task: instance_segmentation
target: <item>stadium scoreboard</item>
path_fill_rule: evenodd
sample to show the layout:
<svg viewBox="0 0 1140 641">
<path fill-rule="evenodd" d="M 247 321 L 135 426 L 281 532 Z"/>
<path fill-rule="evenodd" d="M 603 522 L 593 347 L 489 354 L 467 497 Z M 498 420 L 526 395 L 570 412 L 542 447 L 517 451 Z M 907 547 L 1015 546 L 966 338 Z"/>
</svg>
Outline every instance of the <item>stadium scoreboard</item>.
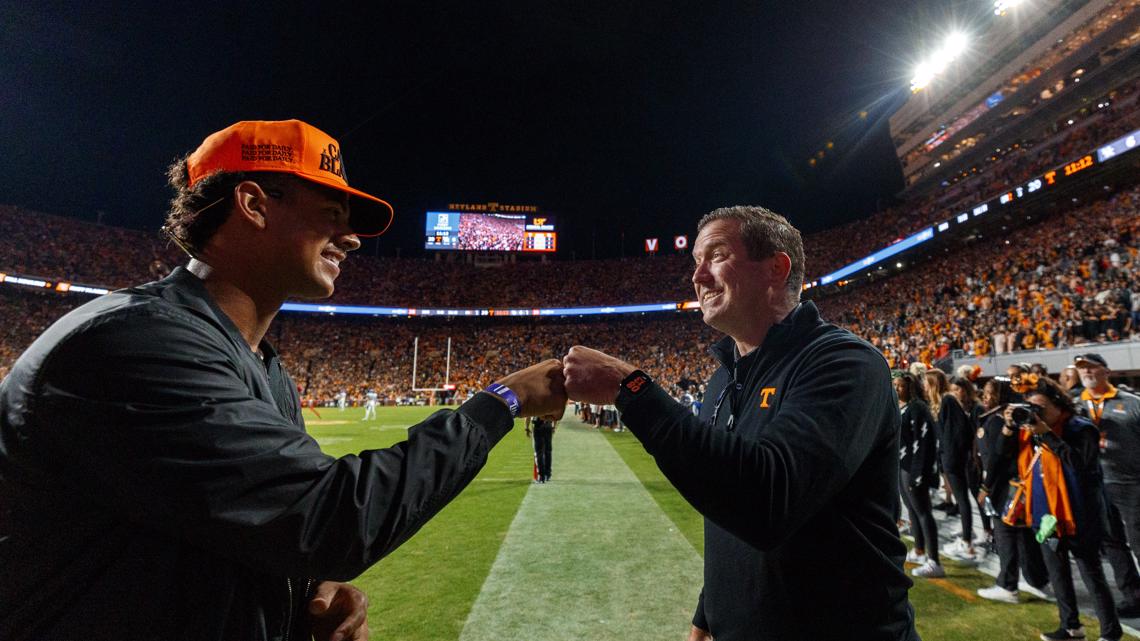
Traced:
<svg viewBox="0 0 1140 641">
<path fill-rule="evenodd" d="M 473 210 L 427 211 L 425 221 L 425 250 L 531 252 L 555 252 L 557 248 L 557 227 L 552 217 L 538 213 L 535 206 L 499 206 L 497 211 L 486 211 L 487 206 L 468 206 Z"/>
</svg>

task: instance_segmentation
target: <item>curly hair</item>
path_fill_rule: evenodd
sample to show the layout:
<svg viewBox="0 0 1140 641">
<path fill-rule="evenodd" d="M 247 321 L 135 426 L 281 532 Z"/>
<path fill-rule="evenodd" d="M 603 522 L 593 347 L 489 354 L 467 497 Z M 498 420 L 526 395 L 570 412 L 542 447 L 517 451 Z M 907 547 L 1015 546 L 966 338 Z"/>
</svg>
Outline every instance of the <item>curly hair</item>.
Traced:
<svg viewBox="0 0 1140 641">
<path fill-rule="evenodd" d="M 203 178 L 191 186 L 187 165 L 188 153 L 171 164 L 167 171 L 168 183 L 174 191 L 162 232 L 191 257 L 197 258 L 213 236 L 226 220 L 232 209 L 232 202 L 223 202 L 232 197 L 235 186 L 245 181 L 253 181 L 267 189 L 279 189 L 284 187 L 294 176 L 277 172 L 217 172 Z"/>
<path fill-rule="evenodd" d="M 1036 386 L 1025 394 L 1026 397 L 1037 395 L 1043 396 L 1051 402 L 1057 409 L 1070 414 L 1077 414 L 1075 402 L 1064 389 L 1060 384 L 1048 378 L 1042 378 L 1037 381 Z"/>
</svg>

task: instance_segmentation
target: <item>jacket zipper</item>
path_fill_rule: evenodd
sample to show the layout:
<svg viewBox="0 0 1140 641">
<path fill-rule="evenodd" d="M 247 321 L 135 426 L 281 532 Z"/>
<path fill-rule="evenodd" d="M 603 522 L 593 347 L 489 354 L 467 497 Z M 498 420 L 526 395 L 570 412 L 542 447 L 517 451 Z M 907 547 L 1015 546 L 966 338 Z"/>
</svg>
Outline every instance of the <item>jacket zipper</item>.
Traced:
<svg viewBox="0 0 1140 641">
<path fill-rule="evenodd" d="M 291 634 L 294 606 L 294 596 L 292 582 L 290 578 L 286 578 L 289 603 L 287 611 L 286 626 L 282 641 L 289 641 Z M 306 580 L 303 596 L 308 596 L 314 580 L 310 578 Z"/>
<path fill-rule="evenodd" d="M 286 625 L 283 637 L 283 641 L 289 641 L 291 633 L 293 610 L 293 588 L 291 579 L 287 578 L 288 603 L 287 612 Z"/>
</svg>

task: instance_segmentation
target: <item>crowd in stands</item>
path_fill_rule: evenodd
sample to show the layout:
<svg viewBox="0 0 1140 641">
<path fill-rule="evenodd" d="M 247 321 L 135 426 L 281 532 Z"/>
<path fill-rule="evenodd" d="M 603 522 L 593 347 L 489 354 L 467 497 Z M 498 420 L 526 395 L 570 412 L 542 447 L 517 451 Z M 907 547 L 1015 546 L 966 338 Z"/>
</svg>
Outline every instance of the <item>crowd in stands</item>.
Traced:
<svg viewBox="0 0 1140 641">
<path fill-rule="evenodd" d="M 163 277 L 175 265 L 184 262 L 182 255 L 155 232 L 150 233 L 102 225 L 67 217 L 49 215 L 0 204 L 0 272 L 13 273 L 115 288 L 126 287 L 143 279 Z"/>
<path fill-rule="evenodd" d="M 824 314 L 875 344 L 886 356 L 893 367 L 904 368 L 915 362 L 934 363 L 956 349 L 977 357 L 1029 349 L 1062 347 L 1134 338 L 1140 330 L 1140 188 L 1133 188 L 1106 199 L 1050 217 L 1007 238 L 984 238 L 966 248 L 950 253 L 892 278 L 889 287 L 865 287 L 820 301 Z"/>
<path fill-rule="evenodd" d="M 1140 333 L 1140 193 L 1140 186 L 1076 209 L 1056 214 L 1007 238 L 981 240 L 892 277 L 889 287 L 859 287 L 817 300 L 825 316 L 849 328 L 879 347 L 893 367 L 936 363 L 957 349 L 974 356 L 1132 339 Z M 326 402 L 342 389 L 358 400 L 370 386 L 391 403 L 411 388 L 413 339 L 420 337 L 416 387 L 441 387 L 446 366 L 446 337 L 452 336 L 452 365 L 448 383 L 457 385 L 460 394 L 541 358 L 562 353 L 572 344 L 588 344 L 640 363 L 651 363 L 663 381 L 702 381 L 708 372 L 705 348 L 716 338 L 693 313 L 625 319 L 570 322 L 488 319 L 442 322 L 281 314 L 271 333 L 298 382 L 314 400 Z M 513 264 L 469 276 L 470 266 L 431 261 L 360 259 L 372 267 L 354 271 L 349 260 L 337 290 L 377 296 L 365 302 L 422 303 L 424 290 L 433 292 L 431 304 L 464 306 L 609 304 L 645 300 L 645 290 L 668 285 L 658 296 L 679 301 L 688 294 L 689 257 L 677 256 L 640 259 Z M 0 208 L 0 241 L 5 263 L 18 272 L 66 276 L 80 281 L 121 285 L 161 276 L 175 260 L 158 242 L 146 244 L 141 233 L 46 217 L 37 219 L 11 208 Z M 81 295 L 29 294 L 5 288 L 0 304 L 4 325 L 0 347 L 0 375 L 49 322 L 85 299 Z M 20 239 L 33 240 L 38 252 L 13 251 Z M 64 243 L 96 250 L 65 252 Z M 502 301 L 503 292 L 516 292 L 522 299 Z M 378 285 L 369 289 L 353 281 L 362 278 Z M 418 292 L 416 300 L 400 298 L 408 291 Z M 629 278 L 630 270 L 642 272 L 645 278 Z"/>
<path fill-rule="evenodd" d="M 459 235 L 457 249 L 483 251 L 523 251 L 525 218 L 502 218 L 490 215 L 479 215 L 465 214 L 460 216 Z"/>
<path fill-rule="evenodd" d="M 983 239 L 892 277 L 889 287 L 848 287 L 818 301 L 826 317 L 847 326 L 877 346 L 894 367 L 940 362 L 954 350 L 977 356 L 1136 338 L 1140 326 L 1140 188 L 1133 187 L 1103 200 L 1049 216 L 1005 239 Z M 668 381 L 701 381 L 707 372 L 705 348 L 714 338 L 694 314 L 575 322 L 479 320 L 441 323 L 394 319 L 346 319 L 282 314 L 273 335 L 297 380 L 315 400 L 327 401 L 343 388 L 358 400 L 369 386 L 391 401 L 411 387 L 412 340 L 421 337 L 416 387 L 442 387 L 447 335 L 453 338 L 450 382 L 461 394 L 505 373 L 581 342 L 642 363 L 651 362 Z M 627 259 L 506 263 L 492 268 L 442 260 L 354 256 L 343 264 L 332 303 L 404 306 L 520 308 L 590 306 L 691 300 L 691 257 L 675 254 Z M 163 276 L 186 259 L 159 235 L 0 206 L 0 271 L 116 288 Z M 986 174 L 984 181 L 1022 179 L 1075 151 L 1091 148 L 1140 125 L 1140 110 L 1130 105 L 1140 94 L 1136 82 L 1120 90 L 1115 109 L 1097 111 L 1091 125 L 1072 129 L 1033 156 L 1007 155 Z M 882 246 L 884 233 L 933 220 L 934 210 L 920 202 L 805 238 L 807 276 L 816 276 Z M 0 300 L 0 376 L 39 332 L 84 297 L 18 293 L 5 288 Z M 636 341 L 628 340 L 630 323 L 638 324 Z"/>
<path fill-rule="evenodd" d="M 342 389 L 347 391 L 352 402 L 359 402 L 370 387 L 379 393 L 382 403 L 395 404 L 410 393 L 414 358 L 417 388 L 441 388 L 446 384 L 456 386 L 455 395 L 460 398 L 480 389 L 502 375 L 546 358 L 561 357 L 574 344 L 588 345 L 627 360 L 651 366 L 657 379 L 678 390 L 696 385 L 712 373 L 712 360 L 702 356 L 717 335 L 702 323 L 697 313 L 674 314 L 602 321 L 458 321 L 433 323 L 281 314 L 270 333 L 294 378 L 307 397 L 326 404 Z M 449 369 L 447 339 L 451 340 Z"/>
</svg>

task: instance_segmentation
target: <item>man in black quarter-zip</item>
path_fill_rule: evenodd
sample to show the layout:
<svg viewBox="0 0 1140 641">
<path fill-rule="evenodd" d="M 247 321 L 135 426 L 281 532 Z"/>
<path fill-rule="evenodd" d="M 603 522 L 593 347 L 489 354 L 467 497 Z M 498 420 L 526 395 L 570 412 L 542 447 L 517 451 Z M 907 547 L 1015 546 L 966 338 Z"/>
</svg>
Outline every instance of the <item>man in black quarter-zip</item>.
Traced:
<svg viewBox="0 0 1140 641">
<path fill-rule="evenodd" d="M 346 255 L 360 246 L 358 235 L 380 235 L 393 218 L 389 204 L 348 186 L 338 142 L 309 124 L 293 120 L 240 122 L 216 133 L 170 168 L 173 198 L 165 231 L 193 258 L 160 281 L 100 296 L 59 319 L 30 346 L 0 385 L 0 640 L 78 641 L 175 639 L 189 641 L 331 641 L 368 639 L 363 594 L 346 583 L 408 539 L 471 481 L 518 416 L 561 415 L 567 403 L 556 358 L 503 377 L 453 411 L 440 411 L 408 430 L 408 440 L 389 448 L 336 458 L 326 455 L 304 429 L 297 390 L 264 334 L 286 298 L 328 298 Z"/>
<path fill-rule="evenodd" d="M 690 641 L 814 640 L 913 641 L 917 638 L 907 592 L 912 583 L 902 569 L 906 551 L 894 522 L 899 509 L 899 416 L 886 362 L 873 347 L 847 331 L 822 321 L 813 302 L 799 302 L 805 266 L 800 233 L 782 217 L 758 206 L 717 209 L 701 219 L 693 252 L 695 271 L 692 277 L 705 323 L 728 335 L 711 349 L 721 366 L 709 380 L 699 418 L 675 401 L 644 370 L 595 350 L 575 345 L 563 359 L 566 390 L 572 399 L 601 404 L 616 403 L 624 421 L 681 494 L 705 517 L 705 580 L 690 629 Z"/>
</svg>

